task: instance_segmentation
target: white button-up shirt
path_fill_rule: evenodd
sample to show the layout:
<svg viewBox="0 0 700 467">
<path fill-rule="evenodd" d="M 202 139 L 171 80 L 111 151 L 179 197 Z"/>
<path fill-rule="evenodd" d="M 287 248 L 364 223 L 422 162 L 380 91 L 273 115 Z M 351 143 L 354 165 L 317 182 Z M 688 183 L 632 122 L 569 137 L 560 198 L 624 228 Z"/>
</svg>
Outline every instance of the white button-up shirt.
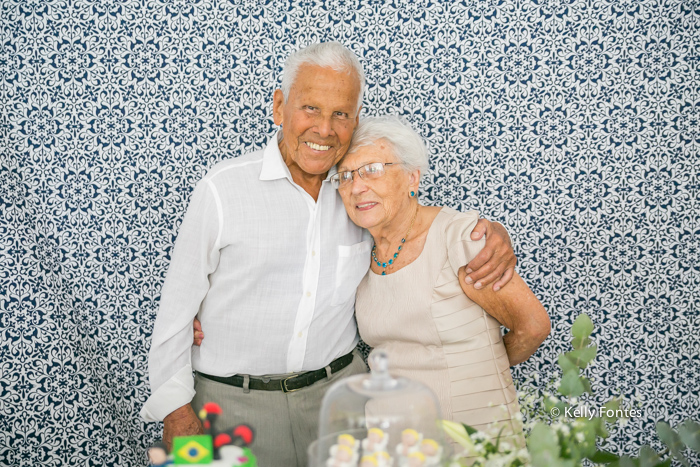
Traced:
<svg viewBox="0 0 700 467">
<path fill-rule="evenodd" d="M 350 222 L 339 195 L 327 178 L 323 183 L 317 201 L 294 182 L 278 148 L 277 138 L 273 138 L 263 150 L 217 164 L 196 186 L 180 229 L 163 289 L 149 356 L 149 370 L 152 393 L 140 414 L 148 421 L 159 421 L 174 410 L 190 402 L 194 394 L 192 370 L 219 376 L 238 374 L 262 375 L 317 370 L 354 349 L 358 339 L 354 312 L 355 290 L 369 266 L 372 241 L 368 233 Z M 205 337 L 201 347 L 192 347 L 194 316 L 200 319 Z"/>
</svg>

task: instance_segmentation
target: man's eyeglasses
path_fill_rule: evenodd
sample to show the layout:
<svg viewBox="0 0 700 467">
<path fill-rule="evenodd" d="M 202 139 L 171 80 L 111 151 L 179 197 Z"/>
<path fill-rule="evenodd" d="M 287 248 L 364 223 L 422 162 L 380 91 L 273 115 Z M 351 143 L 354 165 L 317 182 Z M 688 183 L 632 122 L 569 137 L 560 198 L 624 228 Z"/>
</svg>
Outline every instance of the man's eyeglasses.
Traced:
<svg viewBox="0 0 700 467">
<path fill-rule="evenodd" d="M 351 184 L 353 180 L 353 173 L 357 172 L 362 179 L 367 180 L 376 179 L 382 177 L 385 173 L 385 166 L 394 165 L 399 165 L 399 163 L 385 163 L 375 162 L 360 167 L 351 171 L 347 171 L 339 172 L 331 176 L 330 180 L 333 186 L 337 189 L 341 187 L 345 187 Z"/>
</svg>

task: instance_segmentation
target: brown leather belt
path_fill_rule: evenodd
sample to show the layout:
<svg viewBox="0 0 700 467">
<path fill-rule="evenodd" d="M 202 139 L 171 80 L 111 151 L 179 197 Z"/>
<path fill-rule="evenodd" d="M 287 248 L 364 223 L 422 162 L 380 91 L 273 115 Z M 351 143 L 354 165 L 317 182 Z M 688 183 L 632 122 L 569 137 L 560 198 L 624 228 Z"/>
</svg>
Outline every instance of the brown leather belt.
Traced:
<svg viewBox="0 0 700 467">
<path fill-rule="evenodd" d="M 271 391 L 293 392 L 308 386 L 327 377 L 327 373 L 325 367 L 318 370 L 307 372 L 281 379 L 269 379 L 249 378 L 249 389 Z M 237 387 L 243 387 L 244 377 L 240 375 L 235 375 L 227 377 L 223 377 L 205 374 L 200 372 L 195 372 L 205 378 L 225 384 Z M 333 374 L 348 366 L 353 360 L 353 354 L 351 352 L 337 359 L 330 363 L 331 373 Z"/>
</svg>

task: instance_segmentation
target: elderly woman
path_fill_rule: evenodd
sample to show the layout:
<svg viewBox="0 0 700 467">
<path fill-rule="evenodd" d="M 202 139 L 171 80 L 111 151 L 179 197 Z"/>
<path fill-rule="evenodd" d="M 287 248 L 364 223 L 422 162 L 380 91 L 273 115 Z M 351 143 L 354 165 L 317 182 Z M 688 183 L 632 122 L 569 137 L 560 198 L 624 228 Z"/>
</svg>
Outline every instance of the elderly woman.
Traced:
<svg viewBox="0 0 700 467">
<path fill-rule="evenodd" d="M 477 211 L 462 213 L 446 207 L 420 205 L 418 201 L 419 180 L 428 167 L 428 153 L 420 137 L 410 128 L 394 117 L 365 118 L 355 132 L 351 147 L 330 179 L 339 191 L 349 216 L 357 225 L 368 229 L 374 239 L 371 267 L 358 288 L 356 302 L 356 316 L 361 337 L 370 346 L 388 351 L 392 373 L 423 382 L 437 394 L 444 418 L 465 423 L 481 430 L 493 422 L 501 422 L 505 427 L 503 434 L 522 444 L 522 429 L 511 421 L 519 409 L 509 367 L 524 361 L 532 355 L 550 332 L 549 318 L 541 303 L 518 275 L 497 292 L 490 287 L 478 289 L 466 284 L 464 266 L 483 248 L 484 240 L 472 241 L 469 236 L 478 220 Z M 507 327 L 510 331 L 502 338 L 500 325 Z"/>
</svg>

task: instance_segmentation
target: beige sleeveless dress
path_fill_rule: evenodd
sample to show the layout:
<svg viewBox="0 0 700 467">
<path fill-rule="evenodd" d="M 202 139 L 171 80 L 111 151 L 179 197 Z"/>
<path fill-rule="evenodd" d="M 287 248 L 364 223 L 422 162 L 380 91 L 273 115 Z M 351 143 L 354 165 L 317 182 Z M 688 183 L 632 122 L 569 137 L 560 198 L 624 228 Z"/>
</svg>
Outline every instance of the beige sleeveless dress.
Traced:
<svg viewBox="0 0 700 467">
<path fill-rule="evenodd" d="M 463 213 L 444 207 L 435 218 L 429 230 L 423 251 L 415 261 L 394 273 L 383 276 L 369 271 L 360 284 L 356 295 L 356 317 L 361 337 L 371 348 L 385 350 L 390 358 L 390 370 L 392 374 L 419 381 L 431 388 L 438 397 L 444 419 L 465 423 L 481 431 L 494 421 L 504 428 L 502 436 L 513 444 L 525 446 L 521 425 L 513 419 L 519 408 L 499 323 L 465 295 L 458 282 L 458 269 L 469 262 L 483 247 L 484 241 L 471 241 L 470 235 L 479 218 L 476 211 Z"/>
</svg>

